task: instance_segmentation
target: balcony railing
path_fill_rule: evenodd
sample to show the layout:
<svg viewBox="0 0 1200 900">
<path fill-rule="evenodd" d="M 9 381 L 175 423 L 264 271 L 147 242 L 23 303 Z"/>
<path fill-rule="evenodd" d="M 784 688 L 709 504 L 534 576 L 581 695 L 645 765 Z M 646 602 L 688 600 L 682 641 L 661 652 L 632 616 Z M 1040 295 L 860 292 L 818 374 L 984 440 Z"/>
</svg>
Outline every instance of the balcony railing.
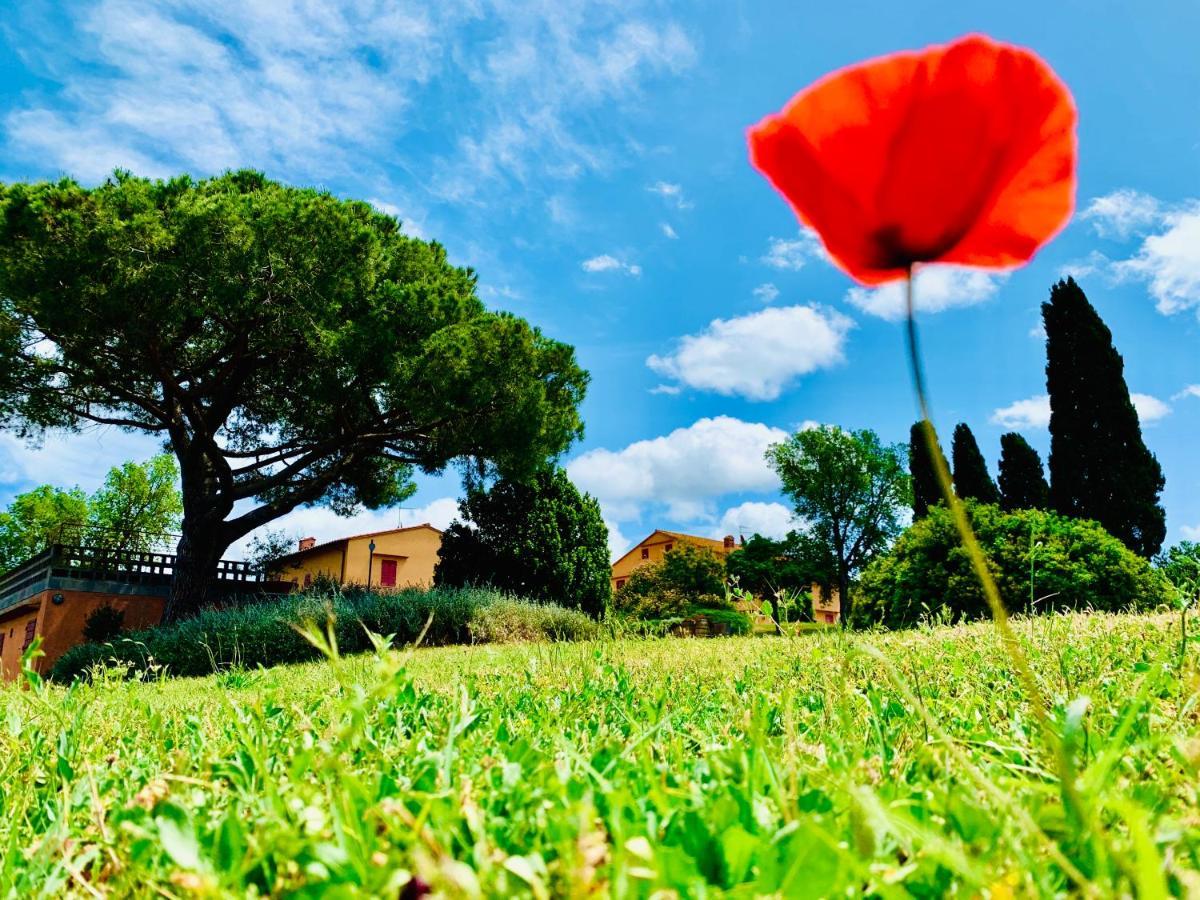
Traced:
<svg viewBox="0 0 1200 900">
<path fill-rule="evenodd" d="M 161 552 L 56 544 L 0 578 L 0 612 L 51 587 L 79 589 L 83 584 L 94 590 L 103 590 L 103 584 L 121 586 L 121 592 L 163 594 L 169 587 L 175 573 L 176 555 Z M 222 592 L 232 594 L 265 587 L 266 583 L 248 562 L 221 559 L 216 566 L 214 586 Z"/>
</svg>

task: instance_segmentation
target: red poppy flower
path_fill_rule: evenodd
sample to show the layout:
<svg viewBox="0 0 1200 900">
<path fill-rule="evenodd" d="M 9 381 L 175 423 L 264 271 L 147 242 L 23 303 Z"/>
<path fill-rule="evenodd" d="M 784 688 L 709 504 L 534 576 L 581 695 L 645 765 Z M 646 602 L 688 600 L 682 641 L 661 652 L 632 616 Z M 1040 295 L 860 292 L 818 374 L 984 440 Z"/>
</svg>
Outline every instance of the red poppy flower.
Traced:
<svg viewBox="0 0 1200 900">
<path fill-rule="evenodd" d="M 832 73 L 800 92 L 779 114 L 769 116 L 749 130 L 751 162 L 789 201 L 802 222 L 817 231 L 834 261 L 861 284 L 875 285 L 906 276 L 912 264 L 933 262 L 1004 268 L 1025 262 L 1067 222 L 1075 201 L 1076 111 L 1068 90 L 1044 61 L 1030 51 L 973 34 L 950 44 L 885 56 Z"/>
</svg>

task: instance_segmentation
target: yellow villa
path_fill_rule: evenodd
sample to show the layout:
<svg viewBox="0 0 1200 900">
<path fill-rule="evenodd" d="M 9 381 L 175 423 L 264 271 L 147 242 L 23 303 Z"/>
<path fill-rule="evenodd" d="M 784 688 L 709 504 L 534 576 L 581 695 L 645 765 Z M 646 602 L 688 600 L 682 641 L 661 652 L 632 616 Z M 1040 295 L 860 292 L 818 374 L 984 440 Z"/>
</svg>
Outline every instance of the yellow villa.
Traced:
<svg viewBox="0 0 1200 900">
<path fill-rule="evenodd" d="M 633 571 L 643 565 L 661 562 L 666 553 L 679 544 L 688 544 L 704 549 L 710 550 L 721 559 L 734 550 L 737 545 L 733 536 L 725 536 L 723 540 L 702 537 L 663 530 L 656 530 L 632 548 L 612 564 L 611 582 L 613 591 L 619 590 Z"/>
<path fill-rule="evenodd" d="M 273 578 L 301 587 L 309 585 L 319 576 L 331 577 L 340 584 L 391 588 L 431 586 L 441 544 L 442 532 L 428 523 L 414 526 L 344 537 L 319 544 L 311 537 L 300 540 L 297 551 L 277 561 L 271 573 Z"/>
<path fill-rule="evenodd" d="M 661 562 L 667 552 L 679 544 L 687 544 L 712 551 L 719 558 L 724 558 L 738 548 L 738 542 L 730 534 L 720 540 L 659 529 L 655 531 L 632 548 L 612 564 L 611 582 L 614 593 L 623 586 L 631 573 L 641 566 Z M 814 583 L 810 591 L 813 620 L 821 624 L 834 624 L 840 621 L 840 598 L 836 587 Z"/>
</svg>

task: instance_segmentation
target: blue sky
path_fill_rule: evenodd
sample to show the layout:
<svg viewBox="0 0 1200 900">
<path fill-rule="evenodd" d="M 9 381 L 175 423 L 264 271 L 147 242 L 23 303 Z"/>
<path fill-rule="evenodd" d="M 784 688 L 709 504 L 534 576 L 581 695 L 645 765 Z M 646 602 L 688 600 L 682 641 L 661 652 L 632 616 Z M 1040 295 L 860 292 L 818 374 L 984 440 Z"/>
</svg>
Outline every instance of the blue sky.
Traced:
<svg viewBox="0 0 1200 900">
<path fill-rule="evenodd" d="M 593 381 L 584 409 L 588 435 L 565 459 L 574 479 L 601 499 L 616 548 L 660 526 L 706 534 L 785 530 L 789 513 L 761 456 L 766 445 L 809 421 L 876 429 L 886 440 L 902 441 L 915 414 L 893 294 L 860 292 L 827 262 L 784 203 L 747 164 L 744 129 L 825 71 L 866 57 L 980 31 L 1038 50 L 1070 85 L 1080 110 L 1080 188 L 1076 218 L 1029 266 L 1005 276 L 931 269 L 919 280 L 924 344 L 938 425 L 969 422 L 994 470 L 1000 433 L 1016 428 L 1045 453 L 1044 356 L 1037 309 L 1055 279 L 1072 272 L 1114 332 L 1150 446 L 1165 467 L 1169 539 L 1200 538 L 1200 476 L 1193 461 L 1200 428 L 1200 53 L 1200 7 L 1192 2 L 702 3 L 481 0 L 469 3 L 270 3 L 251 0 L 116 0 L 56 4 L 7 0 L 0 7 L 0 180 L 70 176 L 93 184 L 118 165 L 147 175 L 208 174 L 249 165 L 280 179 L 371 201 L 479 272 L 483 298 L 574 344 Z M 30 448 L 0 436 L 0 500 L 43 480 L 93 489 L 109 464 L 154 452 L 142 437 L 93 431 Z M 409 509 L 366 513 L 347 523 L 325 510 L 300 510 L 283 522 L 289 533 L 324 537 L 401 521 L 450 521 L 458 484 L 425 478 Z"/>
</svg>

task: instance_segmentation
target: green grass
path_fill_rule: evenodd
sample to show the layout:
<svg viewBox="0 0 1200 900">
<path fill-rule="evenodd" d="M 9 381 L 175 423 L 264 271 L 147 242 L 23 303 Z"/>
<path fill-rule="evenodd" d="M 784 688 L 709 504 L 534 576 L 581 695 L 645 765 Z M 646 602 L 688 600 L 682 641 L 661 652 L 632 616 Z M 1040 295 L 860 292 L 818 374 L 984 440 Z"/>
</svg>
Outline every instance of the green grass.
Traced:
<svg viewBox="0 0 1200 900">
<path fill-rule="evenodd" d="M 0 691 L 0 891 L 4 896 L 73 895 L 246 896 L 418 896 L 411 875 L 447 896 L 536 896 L 749 896 L 1181 895 L 1200 890 L 1200 751 L 1194 654 L 1180 639 L 1179 616 L 1074 615 L 1016 622 L 1067 748 L 1069 792 L 989 625 L 849 637 L 832 630 L 791 639 L 645 640 L 390 651 L 260 671 L 231 669 L 207 678 L 137 682 L 105 676 L 69 689 L 41 684 Z"/>
</svg>

